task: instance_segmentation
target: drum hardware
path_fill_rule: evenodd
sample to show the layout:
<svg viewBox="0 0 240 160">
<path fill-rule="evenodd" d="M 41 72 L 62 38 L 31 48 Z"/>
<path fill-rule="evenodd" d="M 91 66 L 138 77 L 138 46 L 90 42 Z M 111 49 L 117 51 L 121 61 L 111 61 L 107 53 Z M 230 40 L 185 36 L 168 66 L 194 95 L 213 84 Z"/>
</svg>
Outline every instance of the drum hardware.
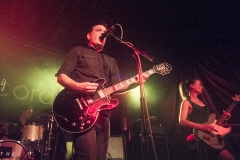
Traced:
<svg viewBox="0 0 240 160">
<path fill-rule="evenodd" d="M 29 159 L 27 160 L 38 160 L 42 159 L 42 153 L 41 146 L 35 147 L 31 147 L 27 146 L 26 149 L 26 153 L 27 151 L 28 157 Z"/>
<path fill-rule="evenodd" d="M 49 156 L 49 152 L 51 149 L 51 144 L 52 134 L 53 136 L 52 129 L 53 123 L 54 121 L 53 116 L 51 113 L 48 118 L 49 119 L 48 126 L 49 132 L 48 137 L 46 141 L 44 152 L 44 160 L 49 160 L 50 159 Z"/>
</svg>

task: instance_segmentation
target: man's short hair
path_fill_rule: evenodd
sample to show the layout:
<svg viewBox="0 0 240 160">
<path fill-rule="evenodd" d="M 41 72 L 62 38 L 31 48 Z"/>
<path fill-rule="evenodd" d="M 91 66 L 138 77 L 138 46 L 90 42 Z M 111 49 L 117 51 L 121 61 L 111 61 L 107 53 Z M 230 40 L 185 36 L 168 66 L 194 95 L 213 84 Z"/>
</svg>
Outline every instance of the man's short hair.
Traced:
<svg viewBox="0 0 240 160">
<path fill-rule="evenodd" d="M 87 32 L 88 33 L 92 32 L 94 26 L 99 25 L 103 25 L 107 30 L 108 28 L 107 23 L 104 21 L 97 21 L 99 22 L 95 22 L 89 25 Z"/>
</svg>

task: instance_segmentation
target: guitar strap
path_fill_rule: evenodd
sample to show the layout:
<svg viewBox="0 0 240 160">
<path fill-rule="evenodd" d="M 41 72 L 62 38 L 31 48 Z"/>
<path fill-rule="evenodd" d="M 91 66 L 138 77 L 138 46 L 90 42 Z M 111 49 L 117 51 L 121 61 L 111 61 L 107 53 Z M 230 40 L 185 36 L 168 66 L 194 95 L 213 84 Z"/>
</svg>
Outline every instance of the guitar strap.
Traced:
<svg viewBox="0 0 240 160">
<path fill-rule="evenodd" d="M 110 68 L 108 63 L 106 59 L 106 55 L 105 57 L 104 53 L 100 52 L 102 53 L 99 53 L 98 59 L 99 63 L 99 67 L 102 74 L 102 77 L 99 78 L 104 78 L 106 81 L 105 87 L 109 87 L 110 86 L 109 82 L 110 78 L 107 76 L 110 75 L 110 71 L 111 72 L 109 68 Z"/>
<path fill-rule="evenodd" d="M 103 65 L 103 60 L 104 58 L 102 53 L 100 53 L 102 52 L 98 53 L 98 64 L 100 71 L 102 75 L 100 76 L 103 76 L 98 78 L 105 78 L 104 75 L 103 71 L 103 67 L 102 63 Z"/>
<path fill-rule="evenodd" d="M 108 68 L 108 64 L 105 59 L 104 52 L 103 54 L 102 52 L 98 54 L 98 57 L 99 67 L 102 74 L 102 77 L 99 78 L 104 78 L 106 80 L 106 84 L 104 86 L 106 87 L 107 86 L 108 88 L 109 84 L 109 78 L 107 76 L 109 71 L 108 70 L 109 66 Z M 103 115 L 105 116 L 103 117 L 110 117 L 111 113 L 111 111 L 109 110 L 105 110 L 107 111 L 102 111 L 98 114 Z"/>
</svg>

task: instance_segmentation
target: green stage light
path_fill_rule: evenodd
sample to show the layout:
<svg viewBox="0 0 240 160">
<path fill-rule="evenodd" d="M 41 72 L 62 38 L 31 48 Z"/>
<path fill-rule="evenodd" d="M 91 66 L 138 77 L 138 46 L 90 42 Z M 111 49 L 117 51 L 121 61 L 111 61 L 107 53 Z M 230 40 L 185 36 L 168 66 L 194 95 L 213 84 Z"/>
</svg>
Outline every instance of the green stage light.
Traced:
<svg viewBox="0 0 240 160">
<path fill-rule="evenodd" d="M 156 106 L 157 103 L 158 105 L 160 100 L 161 102 L 162 97 L 162 91 L 158 90 L 158 88 L 156 86 L 148 84 L 144 84 L 144 93 L 145 91 L 144 97 L 147 102 L 148 106 Z M 136 108 L 140 108 L 141 104 L 140 106 L 140 88 L 139 86 L 130 91 L 125 95 L 126 103 L 129 106 Z"/>
</svg>

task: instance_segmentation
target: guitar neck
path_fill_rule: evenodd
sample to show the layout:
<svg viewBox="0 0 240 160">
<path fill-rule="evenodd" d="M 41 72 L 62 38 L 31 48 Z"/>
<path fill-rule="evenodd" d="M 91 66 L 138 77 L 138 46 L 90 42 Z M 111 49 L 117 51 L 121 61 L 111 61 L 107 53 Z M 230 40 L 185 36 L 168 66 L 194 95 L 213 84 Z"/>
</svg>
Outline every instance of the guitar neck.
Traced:
<svg viewBox="0 0 240 160">
<path fill-rule="evenodd" d="M 216 124 L 218 125 L 222 125 L 224 122 L 228 117 L 227 115 L 223 113 L 219 119 L 217 120 Z M 230 113 L 234 108 L 238 102 L 234 101 L 229 107 L 226 111 L 227 112 L 229 112 Z"/>
<path fill-rule="evenodd" d="M 107 88 L 104 88 L 103 91 L 105 94 L 106 95 L 110 95 L 110 94 L 120 90 L 123 88 L 124 88 L 136 82 L 137 81 L 136 77 L 132 77 L 132 78 L 125 80 L 119 83 L 114 85 Z M 153 75 L 151 74 L 157 73 L 152 69 L 149 70 L 145 72 L 144 73 L 144 74 L 149 75 Z"/>
</svg>

